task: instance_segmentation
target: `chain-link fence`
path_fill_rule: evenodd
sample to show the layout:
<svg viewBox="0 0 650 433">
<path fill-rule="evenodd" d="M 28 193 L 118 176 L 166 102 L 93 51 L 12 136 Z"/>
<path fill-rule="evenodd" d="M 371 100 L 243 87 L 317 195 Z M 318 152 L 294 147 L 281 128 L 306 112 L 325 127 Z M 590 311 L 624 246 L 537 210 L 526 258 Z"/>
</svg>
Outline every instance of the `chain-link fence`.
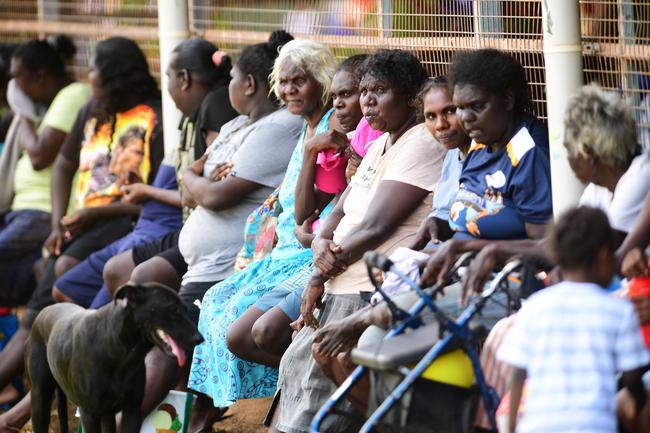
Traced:
<svg viewBox="0 0 650 433">
<path fill-rule="evenodd" d="M 245 45 L 266 40 L 270 31 L 284 27 L 296 36 L 318 40 L 330 46 L 339 58 L 360 52 L 370 52 L 380 47 L 399 48 L 413 51 L 425 64 L 431 75 L 444 74 L 455 51 L 486 47 L 498 48 L 514 54 L 524 66 L 531 85 L 531 92 L 538 116 L 546 116 L 541 0 L 190 0 L 190 24 L 193 32 L 206 38 L 236 56 Z M 110 35 L 121 35 L 134 38 L 145 49 L 155 73 L 159 74 L 157 27 L 157 2 L 153 0 L 95 0 L 73 1 L 41 0 L 4 0 L 0 2 L 1 41 L 13 41 L 56 33 L 66 33 L 75 39 L 79 50 L 74 66 L 76 75 L 84 77 L 93 45 L 100 39 Z M 579 0 L 580 6 L 585 82 L 597 81 L 606 88 L 621 92 L 629 101 L 639 122 L 641 136 L 647 144 L 650 128 L 650 36 L 650 3 L 646 0 Z"/>
</svg>

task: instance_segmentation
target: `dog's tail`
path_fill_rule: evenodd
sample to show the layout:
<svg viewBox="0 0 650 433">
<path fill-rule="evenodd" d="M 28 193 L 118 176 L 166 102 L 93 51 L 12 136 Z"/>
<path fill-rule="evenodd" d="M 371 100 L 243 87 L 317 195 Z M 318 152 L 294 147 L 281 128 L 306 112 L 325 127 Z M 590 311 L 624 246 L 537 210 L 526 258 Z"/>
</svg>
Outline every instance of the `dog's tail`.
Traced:
<svg viewBox="0 0 650 433">
<path fill-rule="evenodd" d="M 56 388 L 56 395 L 58 418 L 59 416 L 60 433 L 69 433 L 68 420 L 68 416 L 67 397 L 61 388 L 58 385 Z"/>
</svg>

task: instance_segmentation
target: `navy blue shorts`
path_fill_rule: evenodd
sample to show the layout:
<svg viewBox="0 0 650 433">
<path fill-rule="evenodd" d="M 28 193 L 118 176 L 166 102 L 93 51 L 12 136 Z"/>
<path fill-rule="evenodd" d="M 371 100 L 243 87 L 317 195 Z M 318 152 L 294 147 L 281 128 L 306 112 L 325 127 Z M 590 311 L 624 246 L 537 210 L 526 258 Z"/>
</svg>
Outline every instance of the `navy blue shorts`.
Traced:
<svg viewBox="0 0 650 433">
<path fill-rule="evenodd" d="M 41 256 L 41 247 L 51 231 L 50 214 L 39 210 L 21 210 L 12 211 L 0 216 L 0 305 L 7 306 L 15 306 L 24 304 L 28 301 L 36 285 L 33 269 L 34 264 Z"/>
</svg>

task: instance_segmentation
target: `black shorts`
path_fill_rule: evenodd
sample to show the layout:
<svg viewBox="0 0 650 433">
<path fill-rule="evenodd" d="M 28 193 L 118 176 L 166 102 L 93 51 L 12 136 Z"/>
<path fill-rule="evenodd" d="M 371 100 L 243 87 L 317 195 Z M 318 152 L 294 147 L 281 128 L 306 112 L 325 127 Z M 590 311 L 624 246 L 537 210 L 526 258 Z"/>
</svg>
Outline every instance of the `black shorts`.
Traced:
<svg viewBox="0 0 650 433">
<path fill-rule="evenodd" d="M 94 252 L 105 247 L 115 241 L 125 236 L 133 230 L 133 221 L 130 216 L 116 218 L 99 220 L 90 230 L 79 237 L 73 240 L 62 248 L 62 255 L 73 257 L 81 261 L 85 259 Z"/>
<path fill-rule="evenodd" d="M 69 243 L 63 246 L 62 256 L 69 256 L 81 261 L 85 259 L 94 252 L 107 246 L 113 242 L 127 235 L 133 228 L 133 220 L 129 217 L 121 217 L 117 218 L 100 220 L 87 232 L 79 237 L 74 239 Z M 27 305 L 28 308 L 33 310 L 38 311 L 54 303 L 52 297 L 52 288 L 57 278 L 54 271 L 56 259 L 55 257 L 50 257 L 47 262 L 44 272 L 35 289 Z"/>
<path fill-rule="evenodd" d="M 214 281 L 212 282 L 191 282 L 181 286 L 179 292 L 179 296 L 195 324 L 198 324 L 200 308 L 195 304 L 196 299 L 201 302 L 206 292 L 212 287 L 221 281 Z"/>
<path fill-rule="evenodd" d="M 161 238 L 151 242 L 134 246 L 131 251 L 133 261 L 136 266 L 154 257 L 161 257 L 170 263 L 180 278 L 187 272 L 187 265 L 178 247 L 178 242 L 180 231 L 176 231 L 168 234 Z"/>
</svg>

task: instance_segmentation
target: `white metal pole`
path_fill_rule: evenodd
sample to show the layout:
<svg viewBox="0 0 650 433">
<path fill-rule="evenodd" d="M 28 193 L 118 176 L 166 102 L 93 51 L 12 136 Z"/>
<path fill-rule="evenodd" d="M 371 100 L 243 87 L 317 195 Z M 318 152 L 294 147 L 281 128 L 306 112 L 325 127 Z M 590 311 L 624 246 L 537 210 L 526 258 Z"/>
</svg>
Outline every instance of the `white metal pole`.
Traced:
<svg viewBox="0 0 650 433">
<path fill-rule="evenodd" d="M 177 109 L 167 90 L 167 78 L 165 72 L 173 49 L 181 42 L 189 37 L 188 5 L 186 0 L 158 0 L 158 19 L 159 37 L 161 80 L 162 106 L 163 110 L 163 127 L 165 147 L 165 155 L 171 155 L 180 138 L 178 127 L 182 116 L 181 112 Z"/>
<path fill-rule="evenodd" d="M 581 47 L 579 4 L 577 0 L 543 0 L 542 5 L 542 18 L 544 37 L 544 53 L 547 91 L 548 124 L 549 128 L 551 169 L 552 177 L 552 193 L 555 216 L 576 205 L 584 187 L 575 177 L 568 163 L 566 151 L 563 146 L 563 118 L 568 99 L 583 83 L 582 46 Z"/>
</svg>

